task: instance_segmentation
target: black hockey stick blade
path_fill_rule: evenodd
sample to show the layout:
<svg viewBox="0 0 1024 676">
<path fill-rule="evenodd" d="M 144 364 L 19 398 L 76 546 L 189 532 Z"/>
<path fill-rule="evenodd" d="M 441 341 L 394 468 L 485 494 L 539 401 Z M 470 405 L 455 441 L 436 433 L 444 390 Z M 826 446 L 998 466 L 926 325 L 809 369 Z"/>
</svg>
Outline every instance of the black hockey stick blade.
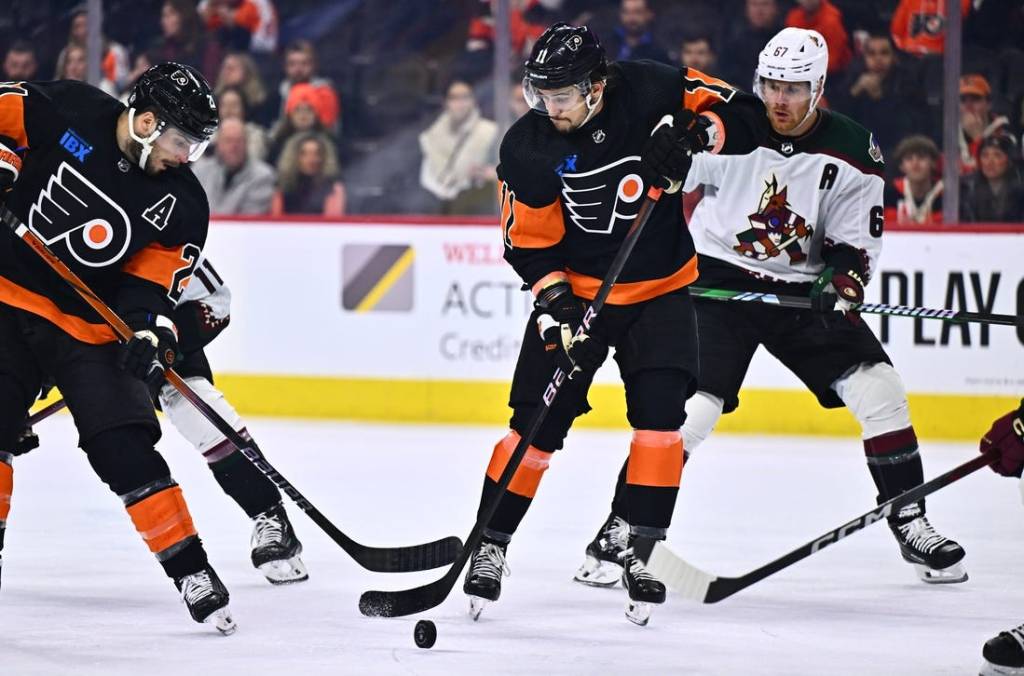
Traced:
<svg viewBox="0 0 1024 676">
<path fill-rule="evenodd" d="M 761 580 L 778 572 L 836 542 L 872 524 L 885 519 L 902 508 L 990 464 L 998 458 L 998 451 L 990 451 L 958 466 L 930 480 L 883 503 L 876 508 L 820 536 L 785 555 L 739 577 L 725 577 L 706 572 L 692 565 L 676 554 L 660 541 L 640 541 L 635 548 L 638 557 L 646 562 L 647 569 L 657 578 L 684 598 L 704 603 L 715 603 L 729 597 Z"/>
</svg>

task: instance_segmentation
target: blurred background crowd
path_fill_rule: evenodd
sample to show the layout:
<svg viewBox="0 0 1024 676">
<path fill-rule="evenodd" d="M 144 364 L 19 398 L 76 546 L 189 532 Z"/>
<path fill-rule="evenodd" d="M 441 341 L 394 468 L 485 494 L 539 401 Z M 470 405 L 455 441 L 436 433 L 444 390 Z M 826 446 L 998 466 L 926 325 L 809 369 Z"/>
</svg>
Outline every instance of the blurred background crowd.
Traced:
<svg viewBox="0 0 1024 676">
<path fill-rule="evenodd" d="M 223 123 L 206 156 L 193 167 L 209 195 L 215 214 L 395 214 L 487 215 L 496 213 L 495 164 L 504 121 L 527 113 L 519 84 L 520 68 L 537 36 L 555 20 L 585 23 L 597 32 L 612 60 L 645 58 L 695 68 L 750 90 L 758 51 L 783 26 L 814 28 L 824 35 L 831 50 L 824 106 L 849 115 L 873 131 L 887 160 L 887 222 L 928 223 L 942 221 L 943 157 L 958 156 L 960 222 L 1024 222 L 1023 136 L 1024 128 L 1024 3 L 1020 0 L 961 0 L 962 25 L 958 147 L 954 156 L 942 151 L 946 0 L 509 0 L 510 81 L 494 82 L 494 58 L 507 52 L 497 44 L 494 0 L 103 0 L 99 87 L 123 98 L 137 76 L 153 63 L 172 59 L 198 67 L 215 87 Z M 7 0 L 10 10 L 0 13 L 3 80 L 87 79 L 87 5 L 67 0 Z"/>
</svg>

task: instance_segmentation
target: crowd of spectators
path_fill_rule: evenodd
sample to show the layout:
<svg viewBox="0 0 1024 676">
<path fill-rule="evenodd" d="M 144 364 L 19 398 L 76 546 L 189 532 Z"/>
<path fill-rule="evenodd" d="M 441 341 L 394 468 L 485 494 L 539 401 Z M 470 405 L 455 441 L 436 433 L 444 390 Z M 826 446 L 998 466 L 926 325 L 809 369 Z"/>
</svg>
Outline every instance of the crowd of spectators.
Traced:
<svg viewBox="0 0 1024 676">
<path fill-rule="evenodd" d="M 506 89 L 492 81 L 495 29 L 493 0 L 394 0 L 388 3 L 350 0 L 110 0 L 104 3 L 100 88 L 123 99 L 137 76 L 152 64 L 172 60 L 194 65 L 213 83 L 223 122 L 206 156 L 194 166 L 216 213 L 340 215 L 355 212 L 413 211 L 441 214 L 494 214 L 496 207 L 495 168 L 501 131 L 493 120 L 495 93 Z M 511 66 L 515 77 L 538 35 L 556 19 L 588 24 L 601 38 L 611 60 L 644 58 L 698 69 L 749 90 L 759 50 L 783 26 L 814 28 L 826 38 L 830 54 L 824 106 L 848 115 L 872 130 L 887 160 L 887 218 L 900 223 L 931 223 L 941 220 L 943 52 L 946 46 L 946 0 L 510 0 Z M 1024 221 L 1021 144 L 1024 130 L 1024 7 L 1019 0 L 964 0 L 959 156 L 961 221 Z M 26 11 L 1 26 L 3 80 L 87 79 L 86 5 L 66 0 L 48 0 L 48 10 Z M 527 113 L 517 81 L 508 89 L 511 119 Z"/>
</svg>

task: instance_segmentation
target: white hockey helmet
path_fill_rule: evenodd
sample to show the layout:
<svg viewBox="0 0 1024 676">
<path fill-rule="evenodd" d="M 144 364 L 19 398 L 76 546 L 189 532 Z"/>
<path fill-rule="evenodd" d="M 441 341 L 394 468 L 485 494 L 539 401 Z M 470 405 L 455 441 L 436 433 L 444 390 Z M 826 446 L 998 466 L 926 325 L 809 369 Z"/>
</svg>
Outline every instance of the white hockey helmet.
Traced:
<svg viewBox="0 0 1024 676">
<path fill-rule="evenodd" d="M 764 100 L 762 81 L 768 79 L 789 82 L 808 82 L 810 86 L 810 105 L 807 116 L 812 113 L 823 94 L 828 62 L 828 49 L 824 37 L 817 31 L 792 27 L 787 27 L 774 36 L 766 45 L 759 55 L 754 82 L 754 90 L 758 97 Z"/>
</svg>

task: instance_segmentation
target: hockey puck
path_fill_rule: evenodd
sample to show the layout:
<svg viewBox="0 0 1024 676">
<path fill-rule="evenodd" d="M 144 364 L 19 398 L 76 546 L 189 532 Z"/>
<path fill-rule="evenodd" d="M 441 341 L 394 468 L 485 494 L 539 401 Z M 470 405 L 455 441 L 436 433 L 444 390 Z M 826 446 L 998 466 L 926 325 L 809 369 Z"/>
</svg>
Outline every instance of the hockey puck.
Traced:
<svg viewBox="0 0 1024 676">
<path fill-rule="evenodd" d="M 437 637 L 437 630 L 435 624 L 429 620 L 419 620 L 416 624 L 414 630 L 414 639 L 415 643 L 419 648 L 428 649 L 434 645 Z"/>
</svg>

